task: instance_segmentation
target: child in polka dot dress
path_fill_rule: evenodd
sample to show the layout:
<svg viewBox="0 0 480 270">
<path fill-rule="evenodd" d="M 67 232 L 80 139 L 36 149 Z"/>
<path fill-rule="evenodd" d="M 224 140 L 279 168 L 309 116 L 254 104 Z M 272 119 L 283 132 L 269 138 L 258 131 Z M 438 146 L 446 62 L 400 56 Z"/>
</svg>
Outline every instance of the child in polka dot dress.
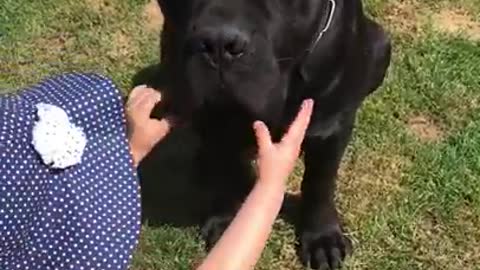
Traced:
<svg viewBox="0 0 480 270">
<path fill-rule="evenodd" d="M 66 74 L 45 80 L 39 84 L 24 90 L 18 94 L 0 97 L 0 269 L 126 269 L 137 241 L 140 225 L 140 210 L 139 189 L 136 180 L 134 165 L 149 151 L 149 144 L 154 144 L 168 132 L 169 126 L 167 122 L 148 123 L 151 132 L 155 132 L 155 138 L 131 136 L 132 147 L 128 147 L 127 130 L 121 94 L 109 79 L 94 74 Z M 152 108 L 159 101 L 158 94 L 137 89 L 132 94 L 130 107 L 140 106 Z M 138 115 L 138 110 L 134 115 L 136 121 L 130 121 L 131 125 L 145 124 L 147 120 Z M 70 130 L 69 124 L 77 128 Z M 130 150 L 135 153 L 131 159 Z"/>
<path fill-rule="evenodd" d="M 140 197 L 136 166 L 171 129 L 171 121 L 150 119 L 150 112 L 160 100 L 160 94 L 152 89 L 144 87 L 135 88 L 124 105 L 121 94 L 111 81 L 101 75 L 71 73 L 49 78 L 14 95 L 0 96 L 0 270 L 59 269 L 128 269 L 140 230 Z M 282 204 L 286 178 L 293 168 L 309 121 L 313 105 L 311 101 L 306 101 L 290 130 L 279 144 L 272 144 L 268 130 L 263 123 L 257 122 L 254 126 L 259 147 L 259 177 L 257 184 L 234 220 L 217 245 L 197 269 L 252 269 L 264 246 L 274 220 Z"/>
</svg>

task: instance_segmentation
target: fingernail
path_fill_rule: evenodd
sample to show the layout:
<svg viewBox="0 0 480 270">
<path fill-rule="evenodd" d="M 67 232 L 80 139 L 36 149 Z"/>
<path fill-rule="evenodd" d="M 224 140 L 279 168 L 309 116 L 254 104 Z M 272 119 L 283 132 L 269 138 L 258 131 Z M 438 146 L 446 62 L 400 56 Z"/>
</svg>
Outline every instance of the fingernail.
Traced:
<svg viewBox="0 0 480 270">
<path fill-rule="evenodd" d="M 141 85 L 134 87 L 135 88 L 131 91 L 137 91 L 148 88 L 148 86 L 146 85 Z"/>
<path fill-rule="evenodd" d="M 305 108 L 313 106 L 313 99 L 308 99 L 304 101 L 303 106 Z"/>
<path fill-rule="evenodd" d="M 258 129 L 262 127 L 263 123 L 260 121 L 255 121 L 254 124 L 254 129 Z"/>
</svg>

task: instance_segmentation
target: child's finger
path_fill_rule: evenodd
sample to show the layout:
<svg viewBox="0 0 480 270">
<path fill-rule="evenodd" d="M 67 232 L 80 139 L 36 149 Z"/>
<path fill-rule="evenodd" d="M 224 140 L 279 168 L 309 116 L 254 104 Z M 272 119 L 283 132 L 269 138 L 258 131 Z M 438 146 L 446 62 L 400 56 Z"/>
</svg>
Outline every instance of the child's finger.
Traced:
<svg viewBox="0 0 480 270">
<path fill-rule="evenodd" d="M 169 133 L 172 127 L 172 123 L 170 120 L 170 119 L 165 118 L 161 120 L 153 119 L 149 122 L 149 128 L 151 128 L 153 132 L 153 133 L 158 135 L 157 142 L 165 136 L 165 135 Z"/>
<path fill-rule="evenodd" d="M 282 142 L 286 142 L 288 143 L 294 141 L 294 142 L 303 141 L 306 131 L 310 122 L 311 117 L 313 110 L 313 104 L 314 106 L 313 100 L 309 99 L 303 102 L 300 110 L 296 118 L 290 127 L 287 133 L 282 140 Z"/>
<path fill-rule="evenodd" d="M 257 146 L 258 144 L 259 149 L 263 149 L 267 147 L 270 147 L 272 144 L 270 133 L 267 127 L 264 123 L 260 121 L 256 121 L 254 124 L 254 129 L 257 141 Z"/>
<path fill-rule="evenodd" d="M 138 102 L 139 95 L 140 97 L 143 93 L 144 95 L 144 91 L 147 87 L 145 85 L 141 85 L 134 88 L 130 93 L 127 100 L 127 104 L 128 106 L 132 106 L 137 100 Z"/>
</svg>

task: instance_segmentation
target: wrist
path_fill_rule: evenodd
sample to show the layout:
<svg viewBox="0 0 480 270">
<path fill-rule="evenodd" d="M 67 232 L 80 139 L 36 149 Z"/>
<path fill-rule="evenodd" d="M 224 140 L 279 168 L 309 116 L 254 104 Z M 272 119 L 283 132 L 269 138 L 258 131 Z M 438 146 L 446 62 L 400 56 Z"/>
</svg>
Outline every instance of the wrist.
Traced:
<svg viewBox="0 0 480 270">
<path fill-rule="evenodd" d="M 138 149 L 131 141 L 129 144 L 130 152 L 132 159 L 134 168 L 137 168 L 139 164 L 144 157 L 144 156 L 143 152 Z"/>
<path fill-rule="evenodd" d="M 289 173 L 282 170 L 268 169 L 270 170 L 260 170 L 258 176 L 258 178 L 259 182 L 266 183 L 271 186 L 277 188 L 281 188 L 285 189 L 286 187 L 286 183 L 288 179 L 289 175 Z"/>
<path fill-rule="evenodd" d="M 286 178 L 284 179 L 279 178 L 272 175 L 270 176 L 261 176 L 261 174 L 255 186 L 261 188 L 265 187 L 266 191 L 271 193 L 284 195 L 285 192 L 287 187 L 286 182 Z"/>
</svg>

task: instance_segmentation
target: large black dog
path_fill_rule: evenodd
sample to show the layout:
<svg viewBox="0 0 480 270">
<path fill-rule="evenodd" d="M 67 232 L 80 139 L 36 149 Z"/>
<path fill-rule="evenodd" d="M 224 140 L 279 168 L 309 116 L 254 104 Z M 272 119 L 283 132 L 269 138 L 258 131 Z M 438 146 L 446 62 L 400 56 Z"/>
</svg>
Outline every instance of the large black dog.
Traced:
<svg viewBox="0 0 480 270">
<path fill-rule="evenodd" d="M 242 201 L 252 186 L 255 176 L 251 166 L 255 145 L 252 123 L 258 119 L 265 121 L 278 140 L 297 112 L 304 98 L 313 98 L 315 102 L 314 114 L 304 142 L 305 173 L 302 185 L 302 212 L 298 231 L 302 261 L 315 269 L 326 266 L 337 268 L 343 260 L 349 247 L 349 240 L 343 236 L 334 200 L 337 171 L 354 126 L 356 113 L 366 97 L 382 84 L 390 62 L 391 52 L 390 40 L 380 26 L 365 16 L 361 0 L 158 0 L 166 19 L 162 36 L 162 60 L 171 79 L 171 92 L 167 99 L 171 113 L 191 122 L 202 141 L 202 147 L 198 154 L 198 172 L 207 185 L 218 191 L 202 230 L 209 246 L 215 243 L 231 220 Z"/>
</svg>

